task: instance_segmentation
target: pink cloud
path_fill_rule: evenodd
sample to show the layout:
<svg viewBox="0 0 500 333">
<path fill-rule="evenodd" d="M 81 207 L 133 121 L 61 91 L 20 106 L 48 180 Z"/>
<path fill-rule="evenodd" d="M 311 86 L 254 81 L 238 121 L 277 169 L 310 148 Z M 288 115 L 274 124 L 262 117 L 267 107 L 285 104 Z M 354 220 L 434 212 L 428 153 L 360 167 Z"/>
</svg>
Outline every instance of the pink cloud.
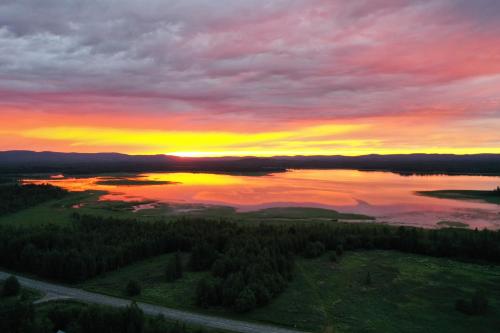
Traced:
<svg viewBox="0 0 500 333">
<path fill-rule="evenodd" d="M 161 1 L 149 0 L 140 5 L 133 1 L 123 1 L 120 7 L 112 11 L 108 2 L 87 3 L 78 8 L 50 0 L 42 6 L 35 0 L 21 2 L 6 2 L 0 8 L 0 112 L 16 112 L 19 125 L 5 124 L 1 127 L 41 126 L 46 122 L 132 127 L 158 129 L 213 130 L 230 129 L 241 132 L 256 132 L 271 129 L 289 129 L 297 124 L 335 122 L 364 122 L 386 117 L 411 120 L 424 130 L 429 119 L 435 124 L 449 124 L 473 133 L 478 130 L 477 121 L 487 119 L 498 120 L 500 113 L 498 96 L 500 91 L 500 20 L 500 6 L 497 1 L 427 0 L 423 1 L 373 0 L 369 1 L 297 0 L 209 1 L 203 0 Z"/>
</svg>

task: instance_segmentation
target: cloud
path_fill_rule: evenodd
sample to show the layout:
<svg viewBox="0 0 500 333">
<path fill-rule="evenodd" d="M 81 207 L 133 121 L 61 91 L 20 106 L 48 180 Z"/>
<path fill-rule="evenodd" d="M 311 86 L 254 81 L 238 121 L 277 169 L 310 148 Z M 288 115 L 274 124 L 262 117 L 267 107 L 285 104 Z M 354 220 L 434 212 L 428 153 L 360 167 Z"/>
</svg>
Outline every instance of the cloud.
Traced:
<svg viewBox="0 0 500 333">
<path fill-rule="evenodd" d="M 102 113 L 130 119 L 133 113 L 156 119 L 153 128 L 166 127 L 167 120 L 182 117 L 196 128 L 205 126 L 210 130 L 217 130 L 224 124 L 240 131 L 246 122 L 251 132 L 272 122 L 284 128 L 297 122 L 314 121 L 318 123 L 367 117 L 424 115 L 431 118 L 461 121 L 487 117 L 497 119 L 500 115 L 498 96 L 500 88 L 500 4 L 494 0 L 369 0 L 348 1 L 338 0 L 149 0 L 145 1 L 111 0 L 62 2 L 57 0 L 4 0 L 0 5 L 0 111 L 15 107 L 27 115 L 36 111 L 48 114 L 77 114 Z"/>
</svg>

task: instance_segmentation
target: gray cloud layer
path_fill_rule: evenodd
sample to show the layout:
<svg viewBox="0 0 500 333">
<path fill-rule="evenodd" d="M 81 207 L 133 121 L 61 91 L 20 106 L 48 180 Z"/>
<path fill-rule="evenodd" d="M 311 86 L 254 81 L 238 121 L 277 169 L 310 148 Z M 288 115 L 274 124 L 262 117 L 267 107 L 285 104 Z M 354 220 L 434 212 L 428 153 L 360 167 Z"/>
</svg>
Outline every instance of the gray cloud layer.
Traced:
<svg viewBox="0 0 500 333">
<path fill-rule="evenodd" d="M 465 0 L 405 1 L 378 0 L 364 1 L 302 0 L 208 0 L 142 1 L 120 0 L 94 1 L 26 0 L 4 1 L 0 5 L 0 96 L 4 103 L 21 104 L 40 102 L 59 103 L 85 99 L 94 103 L 123 103 L 131 98 L 147 106 L 141 111 L 162 112 L 204 112 L 208 114 L 237 113 L 253 116 L 292 119 L 308 117 L 326 118 L 408 112 L 433 109 L 437 112 L 456 112 L 469 117 L 477 114 L 498 116 L 499 105 L 493 87 L 500 88 L 500 1 L 490 0 L 469 1 Z"/>
</svg>

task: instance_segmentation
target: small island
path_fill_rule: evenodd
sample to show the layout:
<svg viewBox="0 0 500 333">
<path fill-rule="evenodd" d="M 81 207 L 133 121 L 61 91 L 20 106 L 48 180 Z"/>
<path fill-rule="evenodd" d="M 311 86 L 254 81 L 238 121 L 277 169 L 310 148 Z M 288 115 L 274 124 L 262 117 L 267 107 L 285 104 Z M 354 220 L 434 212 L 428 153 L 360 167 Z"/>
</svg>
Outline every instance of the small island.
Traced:
<svg viewBox="0 0 500 333">
<path fill-rule="evenodd" d="M 492 191 L 482 190 L 448 190 L 426 191 L 421 191 L 415 192 L 419 195 L 427 196 L 437 198 L 447 199 L 466 200 L 482 201 L 487 203 L 500 204 L 500 187 L 498 187 Z"/>
<path fill-rule="evenodd" d="M 441 221 L 436 224 L 441 227 L 456 228 L 468 228 L 469 226 L 469 224 L 457 221 Z"/>
</svg>

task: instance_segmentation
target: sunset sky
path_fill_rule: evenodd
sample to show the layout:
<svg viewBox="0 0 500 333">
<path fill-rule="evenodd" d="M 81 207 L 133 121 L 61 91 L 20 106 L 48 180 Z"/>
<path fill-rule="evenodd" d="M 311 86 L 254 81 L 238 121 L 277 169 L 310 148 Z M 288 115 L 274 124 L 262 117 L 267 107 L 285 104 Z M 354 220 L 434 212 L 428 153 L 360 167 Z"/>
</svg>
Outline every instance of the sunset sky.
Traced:
<svg viewBox="0 0 500 333">
<path fill-rule="evenodd" d="M 94 1 L 28 0 L 1 0 L 0 5 L 0 151 L 17 149 L 86 152 L 119 152 L 135 154 L 174 154 L 185 156 L 258 155 L 354 155 L 376 153 L 500 153 L 500 0 L 376 0 L 356 1 L 334 0 L 104 0 Z"/>
</svg>

